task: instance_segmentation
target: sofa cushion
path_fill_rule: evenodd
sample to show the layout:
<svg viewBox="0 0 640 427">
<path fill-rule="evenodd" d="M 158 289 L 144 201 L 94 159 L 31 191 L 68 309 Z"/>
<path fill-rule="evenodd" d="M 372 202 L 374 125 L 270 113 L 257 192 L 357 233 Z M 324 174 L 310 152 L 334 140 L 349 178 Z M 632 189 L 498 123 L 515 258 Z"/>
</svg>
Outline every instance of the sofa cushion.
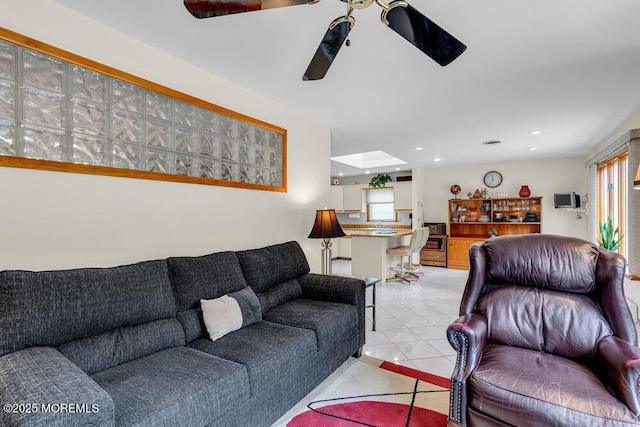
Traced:
<svg viewBox="0 0 640 427">
<path fill-rule="evenodd" d="M 183 328 L 176 318 L 158 320 L 140 325 L 119 328 L 97 335 L 66 343 L 56 348 L 63 354 L 89 375 L 164 349 L 185 345 L 185 337 Z"/>
<path fill-rule="evenodd" d="M 210 299 L 217 298 L 226 294 L 240 290 L 247 286 L 236 253 L 227 251 L 196 257 L 173 257 L 167 259 L 170 278 L 176 293 L 176 299 L 179 311 L 200 307 L 200 299 Z"/>
<path fill-rule="evenodd" d="M 301 286 L 297 279 L 291 279 L 274 286 L 264 291 L 257 294 L 257 296 L 260 302 L 263 312 L 266 312 L 277 306 L 301 297 L 303 294 Z"/>
<path fill-rule="evenodd" d="M 339 352 L 344 345 L 353 346 L 352 342 L 345 340 L 345 336 L 352 335 L 356 345 L 358 340 L 356 331 L 358 327 L 358 317 L 356 307 L 352 305 L 313 300 L 301 298 L 281 305 L 263 314 L 263 320 L 286 325 L 313 330 L 316 334 L 318 352 L 332 351 Z"/>
<path fill-rule="evenodd" d="M 233 332 L 215 341 L 204 338 L 198 339 L 187 345 L 189 347 L 244 365 L 247 370 L 250 383 L 252 396 L 287 376 L 294 375 L 300 379 L 312 375 L 309 371 L 315 368 L 313 361 L 317 356 L 316 339 L 313 331 L 269 322 L 262 321 Z"/>
<path fill-rule="evenodd" d="M 595 273 L 599 250 L 594 244 L 583 240 L 570 237 L 550 235 L 516 235 L 501 237 L 487 240 L 484 244 L 488 262 L 488 278 L 490 283 L 497 284 L 525 284 L 529 286 L 576 293 L 589 293 L 595 289 Z"/>
<path fill-rule="evenodd" d="M 590 426 L 623 425 L 620 421 L 635 425 L 638 421 L 631 411 L 612 394 L 589 368 L 574 361 L 550 354 L 520 348 L 497 345 L 488 345 L 484 350 L 481 363 L 471 376 L 470 387 L 470 405 L 498 419 L 513 425 L 542 426 Z"/>
<path fill-rule="evenodd" d="M 249 383 L 245 368 L 241 365 L 189 348 L 181 346 L 156 353 L 95 374 L 91 377 L 107 391 L 114 401 L 116 410 L 116 426 L 173 426 L 182 425 L 187 426 L 208 424 L 236 405 L 249 397 Z"/>
<path fill-rule="evenodd" d="M 489 341 L 505 345 L 515 346 L 547 352 L 581 361 L 590 361 L 595 355 L 598 342 L 604 337 L 612 334 L 612 330 L 596 304 L 590 296 L 522 286 L 512 286 L 510 287 L 498 287 L 487 292 L 479 301 L 477 307 L 479 311 L 487 320 Z"/>
<path fill-rule="evenodd" d="M 161 319 L 176 317 L 176 305 L 165 261 L 148 261 L 131 265 L 109 268 L 96 268 L 40 272 L 20 271 L 0 271 L 0 330 L 0 355 L 32 346 L 57 346 L 69 341 L 88 337 L 121 327 L 137 325 Z"/>
<path fill-rule="evenodd" d="M 256 294 L 260 293 L 274 286 L 300 276 L 310 271 L 309 266 L 303 251 L 298 243 L 293 241 L 257 249 L 236 252 L 245 278 Z"/>
<path fill-rule="evenodd" d="M 209 335 L 213 342 L 230 332 L 252 324 L 261 320 L 261 308 L 258 299 L 250 287 L 246 288 L 212 300 L 201 300 L 201 306 L 204 322 Z"/>
</svg>

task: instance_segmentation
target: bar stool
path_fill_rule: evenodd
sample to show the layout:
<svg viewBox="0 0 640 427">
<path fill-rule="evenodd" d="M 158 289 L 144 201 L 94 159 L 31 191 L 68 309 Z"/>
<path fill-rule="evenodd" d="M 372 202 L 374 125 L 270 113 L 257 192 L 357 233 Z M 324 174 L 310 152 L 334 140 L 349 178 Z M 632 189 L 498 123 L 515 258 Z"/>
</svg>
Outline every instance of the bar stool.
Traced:
<svg viewBox="0 0 640 427">
<path fill-rule="evenodd" d="M 387 279 L 387 281 L 397 281 L 409 284 L 411 281 L 415 281 L 419 279 L 419 275 L 424 274 L 415 270 L 412 264 L 412 258 L 413 254 L 418 253 L 427 242 L 429 235 L 429 228 L 427 227 L 416 229 L 412 234 L 410 242 L 408 246 L 400 246 L 388 249 L 386 254 L 400 256 L 400 265 L 392 269 L 396 274 L 391 278 Z M 404 257 L 408 256 L 408 262 L 405 268 Z"/>
</svg>

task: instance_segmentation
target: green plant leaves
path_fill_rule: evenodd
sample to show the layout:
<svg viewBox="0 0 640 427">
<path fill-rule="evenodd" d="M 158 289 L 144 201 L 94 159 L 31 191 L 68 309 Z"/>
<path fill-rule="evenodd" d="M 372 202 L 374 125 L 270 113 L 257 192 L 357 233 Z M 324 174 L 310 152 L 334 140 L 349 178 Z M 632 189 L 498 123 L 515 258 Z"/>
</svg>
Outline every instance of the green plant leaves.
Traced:
<svg viewBox="0 0 640 427">
<path fill-rule="evenodd" d="M 599 228 L 601 240 L 600 239 L 599 243 L 602 248 L 614 251 L 618 250 L 620 246 L 620 243 L 624 235 L 617 237 L 619 233 L 618 227 L 614 228 L 613 223 L 610 217 L 608 217 L 606 223 L 599 221 Z"/>
<path fill-rule="evenodd" d="M 369 185 L 374 188 L 382 187 L 383 186 L 392 179 L 390 175 L 386 174 L 377 174 L 377 175 L 373 177 L 370 181 Z"/>
</svg>

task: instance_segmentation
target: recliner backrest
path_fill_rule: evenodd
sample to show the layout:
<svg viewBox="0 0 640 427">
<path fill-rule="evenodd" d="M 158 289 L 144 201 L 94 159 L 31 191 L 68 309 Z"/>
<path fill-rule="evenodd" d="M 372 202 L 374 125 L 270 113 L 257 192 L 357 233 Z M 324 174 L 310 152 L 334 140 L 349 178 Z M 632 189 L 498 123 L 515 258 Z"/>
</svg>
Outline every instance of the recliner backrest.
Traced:
<svg viewBox="0 0 640 427">
<path fill-rule="evenodd" d="M 595 355 L 597 345 L 601 339 L 612 334 L 612 329 L 595 302 L 590 296 L 573 293 L 554 291 L 521 285 L 515 286 L 494 286 L 478 301 L 477 310 L 486 318 L 488 327 L 488 338 L 490 342 L 547 352 L 575 360 L 588 361 Z"/>
<path fill-rule="evenodd" d="M 596 299 L 597 294 L 596 273 L 599 251 L 597 247 L 589 242 L 568 237 L 544 235 L 529 235 L 490 239 L 484 243 L 486 258 L 486 287 L 475 308 L 487 318 L 489 340 L 496 343 L 538 350 L 577 360 L 588 360 L 594 355 L 599 341 L 613 332 Z"/>
<path fill-rule="evenodd" d="M 596 282 L 596 266 L 598 259 L 599 251 L 596 246 L 589 242 L 575 238 L 551 235 L 522 235 L 520 236 L 506 236 L 509 238 L 492 238 L 486 241 L 484 246 L 487 257 L 487 267 L 488 282 L 492 284 L 524 284 L 528 286 L 575 293 L 589 293 L 594 291 Z"/>
</svg>

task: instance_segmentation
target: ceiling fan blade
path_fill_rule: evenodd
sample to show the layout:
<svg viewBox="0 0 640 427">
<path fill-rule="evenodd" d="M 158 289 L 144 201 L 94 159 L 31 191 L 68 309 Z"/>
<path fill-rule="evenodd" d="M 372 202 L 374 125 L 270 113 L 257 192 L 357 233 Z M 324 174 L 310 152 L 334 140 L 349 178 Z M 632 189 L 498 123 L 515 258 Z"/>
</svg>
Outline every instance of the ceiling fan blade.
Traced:
<svg viewBox="0 0 640 427">
<path fill-rule="evenodd" d="M 341 47 L 347 38 L 349 33 L 355 22 L 353 17 L 349 16 L 347 17 L 340 17 L 333 21 L 325 34 L 307 69 L 304 74 L 303 79 L 305 81 L 322 79 L 326 74 Z"/>
<path fill-rule="evenodd" d="M 381 18 L 384 24 L 388 26 L 442 66 L 448 65 L 465 51 L 466 46 L 428 18 L 423 15 L 416 9 L 404 1 L 398 0 L 389 3 L 389 9 L 383 11 Z"/>
<path fill-rule="evenodd" d="M 184 0 L 184 4 L 188 11 L 196 18 L 206 18 L 226 15 L 231 14 L 247 12 L 306 4 L 314 4 L 320 0 Z"/>
</svg>

